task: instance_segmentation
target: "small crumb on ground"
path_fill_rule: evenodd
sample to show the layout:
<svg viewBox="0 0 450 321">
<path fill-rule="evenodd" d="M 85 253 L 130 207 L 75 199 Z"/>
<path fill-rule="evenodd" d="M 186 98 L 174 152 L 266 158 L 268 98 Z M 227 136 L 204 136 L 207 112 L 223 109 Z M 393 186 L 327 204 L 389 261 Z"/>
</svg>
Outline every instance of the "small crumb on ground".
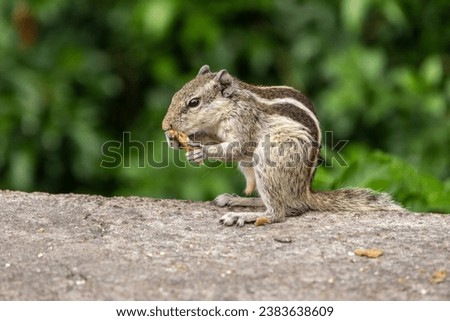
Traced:
<svg viewBox="0 0 450 321">
<path fill-rule="evenodd" d="M 384 251 L 380 249 L 356 249 L 353 253 L 359 256 L 363 256 L 371 258 L 377 258 L 383 255 Z"/>
<path fill-rule="evenodd" d="M 429 281 L 432 284 L 436 284 L 440 283 L 444 281 L 448 275 L 448 271 L 446 270 L 440 270 L 433 272 L 433 273 Z"/>
</svg>

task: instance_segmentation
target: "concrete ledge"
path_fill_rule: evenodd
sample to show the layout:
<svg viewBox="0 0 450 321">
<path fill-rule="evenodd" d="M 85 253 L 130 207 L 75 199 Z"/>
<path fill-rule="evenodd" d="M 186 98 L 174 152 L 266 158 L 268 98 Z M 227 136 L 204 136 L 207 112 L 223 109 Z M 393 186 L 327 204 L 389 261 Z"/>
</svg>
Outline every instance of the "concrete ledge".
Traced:
<svg viewBox="0 0 450 321">
<path fill-rule="evenodd" d="M 247 225 L 243 228 L 221 226 L 218 221 L 221 215 L 231 209 L 218 209 L 209 203 L 130 197 L 109 198 L 83 195 L 55 195 L 6 191 L 0 191 L 0 300 L 330 300 L 450 300 L 450 276 L 445 279 L 445 271 L 450 271 L 450 215 L 371 212 L 373 213 L 329 213 L 313 212 L 289 219 L 284 223 L 262 226 Z M 374 258 L 355 256 L 352 252 L 358 248 L 376 248 L 384 250 L 384 255 Z M 432 278 L 433 272 L 443 271 L 441 279 Z"/>
</svg>

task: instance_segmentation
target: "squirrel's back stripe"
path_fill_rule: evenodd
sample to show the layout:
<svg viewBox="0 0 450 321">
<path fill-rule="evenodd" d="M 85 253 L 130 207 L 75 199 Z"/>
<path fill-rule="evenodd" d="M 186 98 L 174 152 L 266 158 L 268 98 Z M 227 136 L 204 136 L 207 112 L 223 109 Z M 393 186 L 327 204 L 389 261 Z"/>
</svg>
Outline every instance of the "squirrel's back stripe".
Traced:
<svg viewBox="0 0 450 321">
<path fill-rule="evenodd" d="M 303 94 L 299 91 L 291 87 L 285 86 L 254 86 L 248 85 L 248 89 L 252 91 L 261 97 L 270 100 L 278 98 L 284 98 L 288 97 L 293 98 L 298 101 L 307 108 L 315 114 L 313 105 L 309 99 Z"/>
<path fill-rule="evenodd" d="M 250 91 L 249 92 L 253 98 L 263 105 L 269 106 L 268 111 L 270 114 L 270 111 L 279 115 L 288 117 L 302 124 L 310 130 L 311 135 L 315 138 L 317 143 L 320 144 L 321 140 L 321 134 L 319 122 L 316 116 L 312 110 L 306 106 L 300 101 L 294 98 L 274 98 L 270 99 L 264 98 Z M 294 109 L 296 107 L 299 109 Z M 291 106 L 295 106 L 294 108 Z"/>
<path fill-rule="evenodd" d="M 309 131 L 312 138 L 316 140 L 320 141 L 320 132 L 317 127 L 316 123 L 314 121 L 306 111 L 300 108 L 292 108 L 292 104 L 282 103 L 284 104 L 279 104 L 265 105 L 264 112 L 271 115 L 275 114 L 278 115 L 287 117 L 301 124 L 306 127 Z"/>
</svg>

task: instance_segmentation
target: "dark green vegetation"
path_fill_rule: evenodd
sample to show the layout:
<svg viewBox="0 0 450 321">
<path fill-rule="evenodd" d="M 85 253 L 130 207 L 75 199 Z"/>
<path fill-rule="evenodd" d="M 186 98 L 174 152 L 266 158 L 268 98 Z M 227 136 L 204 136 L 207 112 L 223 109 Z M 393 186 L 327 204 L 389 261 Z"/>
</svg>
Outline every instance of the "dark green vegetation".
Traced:
<svg viewBox="0 0 450 321">
<path fill-rule="evenodd" d="M 303 1 L 220 1 L 144 0 L 140 1 L 35 0 L 26 2 L 2 1 L 0 7 L 0 188 L 5 189 L 98 193 L 104 195 L 138 195 L 195 199 L 210 199 L 221 192 L 237 192 L 243 189 L 243 178 L 232 168 L 198 168 L 184 163 L 184 154 L 167 149 L 160 125 L 172 95 L 207 62 L 214 71 L 225 68 L 244 81 L 259 84 L 284 84 L 298 88 L 311 97 L 321 120 L 323 131 L 333 131 L 333 141 L 328 141 L 322 154 L 326 165 L 318 169 L 315 184 L 318 189 L 364 186 L 393 193 L 394 198 L 413 210 L 450 212 L 450 114 L 450 11 L 447 1 L 389 0 Z M 332 147 L 340 140 L 349 140 L 340 153 L 348 166 L 333 159 Z M 109 156 L 121 156 L 118 163 L 102 153 L 102 145 Z"/>
</svg>

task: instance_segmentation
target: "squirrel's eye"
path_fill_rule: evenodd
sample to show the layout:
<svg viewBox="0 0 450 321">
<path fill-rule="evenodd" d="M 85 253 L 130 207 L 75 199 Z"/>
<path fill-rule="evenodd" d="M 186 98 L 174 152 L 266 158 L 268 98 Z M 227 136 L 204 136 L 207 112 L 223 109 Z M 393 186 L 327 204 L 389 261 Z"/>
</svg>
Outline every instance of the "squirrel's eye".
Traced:
<svg viewBox="0 0 450 321">
<path fill-rule="evenodd" d="M 193 98 L 188 102 L 188 106 L 191 107 L 197 107 L 199 105 L 200 101 L 200 99 L 198 98 Z"/>
</svg>

